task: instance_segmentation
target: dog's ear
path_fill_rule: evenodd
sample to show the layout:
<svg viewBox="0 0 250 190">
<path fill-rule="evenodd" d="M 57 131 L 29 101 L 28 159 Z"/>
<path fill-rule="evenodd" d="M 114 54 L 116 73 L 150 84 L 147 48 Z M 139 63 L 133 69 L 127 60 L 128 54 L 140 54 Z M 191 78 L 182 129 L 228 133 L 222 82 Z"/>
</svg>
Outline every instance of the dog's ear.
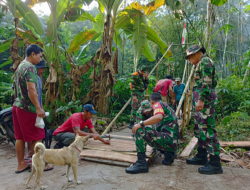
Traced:
<svg viewBox="0 0 250 190">
<path fill-rule="evenodd" d="M 77 133 L 75 137 L 76 138 L 80 135 Z"/>
</svg>

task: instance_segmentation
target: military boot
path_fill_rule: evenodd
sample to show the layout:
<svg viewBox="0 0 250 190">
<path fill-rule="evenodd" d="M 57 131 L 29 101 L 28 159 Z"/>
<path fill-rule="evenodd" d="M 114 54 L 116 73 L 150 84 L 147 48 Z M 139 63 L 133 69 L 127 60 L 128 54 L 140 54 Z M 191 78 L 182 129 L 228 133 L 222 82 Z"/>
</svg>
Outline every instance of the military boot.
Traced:
<svg viewBox="0 0 250 190">
<path fill-rule="evenodd" d="M 173 152 L 164 152 L 164 156 L 165 156 L 164 160 L 162 162 L 163 165 L 171 165 L 174 161 L 175 153 Z"/>
<path fill-rule="evenodd" d="M 210 175 L 215 174 L 222 174 L 223 172 L 220 161 L 220 159 L 219 155 L 211 155 L 210 153 L 210 159 L 209 163 L 205 167 L 201 167 L 198 169 L 199 173 L 204 174 Z"/>
<path fill-rule="evenodd" d="M 207 150 L 204 148 L 202 148 L 198 147 L 198 154 L 196 154 L 194 158 L 188 159 L 186 161 L 187 164 L 196 165 L 202 165 L 206 166 L 208 162 L 207 155 Z"/>
<path fill-rule="evenodd" d="M 130 121 L 129 129 L 132 129 L 134 125 L 134 121 Z"/>
<path fill-rule="evenodd" d="M 126 171 L 125 169 L 126 173 L 134 174 L 141 173 L 147 173 L 148 171 L 148 164 L 146 160 L 146 156 L 145 152 L 143 153 L 137 153 L 138 160 L 131 166 L 127 168 L 126 167 Z"/>
</svg>

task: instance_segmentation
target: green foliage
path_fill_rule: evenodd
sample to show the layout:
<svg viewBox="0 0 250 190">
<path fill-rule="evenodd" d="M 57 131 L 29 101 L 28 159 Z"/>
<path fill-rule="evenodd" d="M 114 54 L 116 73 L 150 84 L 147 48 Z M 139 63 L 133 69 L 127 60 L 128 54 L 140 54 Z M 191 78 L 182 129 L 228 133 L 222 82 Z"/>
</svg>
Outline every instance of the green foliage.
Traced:
<svg viewBox="0 0 250 190">
<path fill-rule="evenodd" d="M 6 107 L 10 107 L 10 105 L 11 95 L 13 94 L 12 85 L 12 81 L 11 77 L 12 75 L 10 72 L 9 74 L 4 71 L 0 70 L 0 104 L 2 108 Z"/>
<path fill-rule="evenodd" d="M 242 79 L 238 78 L 239 77 L 232 75 L 234 76 L 229 76 L 222 80 L 220 80 L 216 88 L 216 90 L 218 97 L 219 102 L 216 108 L 217 117 L 220 118 L 230 114 L 239 110 L 242 111 L 246 112 L 249 110 L 250 104 L 250 85 L 245 85 L 242 83 Z"/>
<path fill-rule="evenodd" d="M 239 112 L 234 112 L 230 114 L 230 115 L 223 118 L 220 124 L 221 125 L 216 126 L 216 127 L 220 140 L 227 141 L 243 141 L 248 140 L 248 139 L 250 135 L 250 116 L 245 112 L 241 112 L 237 111 Z"/>
</svg>

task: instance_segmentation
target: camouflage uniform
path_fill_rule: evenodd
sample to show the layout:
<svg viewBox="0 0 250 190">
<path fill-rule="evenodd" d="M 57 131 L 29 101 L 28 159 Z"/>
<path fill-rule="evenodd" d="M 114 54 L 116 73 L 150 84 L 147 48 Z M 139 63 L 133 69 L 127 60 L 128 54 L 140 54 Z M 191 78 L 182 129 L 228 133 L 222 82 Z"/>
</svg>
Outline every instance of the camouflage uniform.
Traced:
<svg viewBox="0 0 250 190">
<path fill-rule="evenodd" d="M 131 108 L 132 106 L 130 121 L 136 122 L 136 113 L 139 107 L 140 107 L 140 103 L 144 100 L 144 92 L 145 88 L 144 86 L 144 82 L 148 84 L 149 84 L 149 80 L 147 80 L 139 74 L 139 71 L 132 74 L 131 85 L 131 90 L 132 96 L 136 96 L 137 97 L 137 101 L 135 102 L 132 100 Z M 143 66 L 141 69 L 141 70 L 146 71 L 147 67 Z"/>
<path fill-rule="evenodd" d="M 205 56 L 203 56 L 198 64 L 196 68 L 195 77 L 195 83 L 193 93 L 193 109 L 195 110 L 196 103 L 200 100 L 204 101 L 204 107 L 203 111 L 197 112 L 194 113 L 194 122 L 195 124 L 194 129 L 194 133 L 198 140 L 198 147 L 205 148 L 210 154 L 215 155 L 219 155 L 220 145 L 217 137 L 217 133 L 215 129 L 215 107 L 218 102 L 217 95 L 215 91 L 215 88 L 217 84 L 217 80 L 215 76 L 215 67 L 211 59 Z"/>
<path fill-rule="evenodd" d="M 174 152 L 177 150 L 177 145 L 178 127 L 177 118 L 175 115 L 174 111 L 165 103 L 161 101 L 160 101 L 156 108 L 154 104 L 154 114 L 158 112 L 159 111 L 164 112 L 164 116 L 162 120 L 159 123 L 155 124 L 155 127 L 147 127 L 147 126 L 138 129 L 135 136 L 136 138 L 135 145 L 136 143 L 136 148 L 137 152 L 146 152 L 146 144 L 148 144 L 152 147 L 163 151 Z"/>
<path fill-rule="evenodd" d="M 28 112 L 32 113 L 36 113 L 36 109 L 32 102 L 31 101 L 28 95 L 27 87 L 27 83 L 25 82 L 32 82 L 36 84 L 36 89 L 38 93 L 38 81 L 37 70 L 34 65 L 25 60 L 18 66 L 14 80 L 13 85 L 15 92 L 15 99 L 14 106 L 15 106 Z"/>
</svg>

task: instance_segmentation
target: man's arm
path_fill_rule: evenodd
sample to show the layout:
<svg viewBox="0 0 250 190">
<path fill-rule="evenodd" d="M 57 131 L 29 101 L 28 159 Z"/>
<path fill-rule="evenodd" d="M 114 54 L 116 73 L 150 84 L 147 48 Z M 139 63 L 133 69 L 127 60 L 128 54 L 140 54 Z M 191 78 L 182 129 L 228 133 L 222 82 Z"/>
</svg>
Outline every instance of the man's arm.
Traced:
<svg viewBox="0 0 250 190">
<path fill-rule="evenodd" d="M 108 141 L 103 140 L 99 134 L 93 129 L 95 128 L 90 129 L 92 133 L 88 133 L 80 130 L 80 127 L 73 127 L 73 130 L 75 135 L 78 134 L 80 135 L 78 136 L 88 136 L 88 135 L 94 139 L 95 140 L 99 140 L 104 143 L 106 144 L 110 144 L 110 142 Z M 92 131 L 94 130 L 95 132 L 93 133 Z"/>
<path fill-rule="evenodd" d="M 153 116 L 148 119 L 144 121 L 143 120 L 143 125 L 151 125 L 155 124 L 159 122 L 163 119 L 163 115 L 162 114 L 158 114 L 154 116 Z M 135 127 L 132 128 L 132 133 L 135 134 L 136 134 L 136 132 L 140 127 L 141 129 L 141 125 L 140 124 L 136 124 Z"/>
<path fill-rule="evenodd" d="M 94 128 L 90 128 L 90 129 L 93 135 L 94 134 L 95 134 L 99 136 L 100 138 L 101 139 L 97 139 L 99 140 L 105 144 L 110 144 L 110 142 L 111 141 L 102 139 L 100 135 L 98 133 Z"/>
<path fill-rule="evenodd" d="M 36 84 L 32 82 L 27 82 L 27 86 L 28 94 L 29 98 L 35 107 L 36 108 L 36 112 L 38 116 L 38 117 L 43 118 L 45 117 L 45 112 L 41 106 L 38 99 L 38 95 L 37 97 L 38 94 L 36 90 Z"/>
</svg>

